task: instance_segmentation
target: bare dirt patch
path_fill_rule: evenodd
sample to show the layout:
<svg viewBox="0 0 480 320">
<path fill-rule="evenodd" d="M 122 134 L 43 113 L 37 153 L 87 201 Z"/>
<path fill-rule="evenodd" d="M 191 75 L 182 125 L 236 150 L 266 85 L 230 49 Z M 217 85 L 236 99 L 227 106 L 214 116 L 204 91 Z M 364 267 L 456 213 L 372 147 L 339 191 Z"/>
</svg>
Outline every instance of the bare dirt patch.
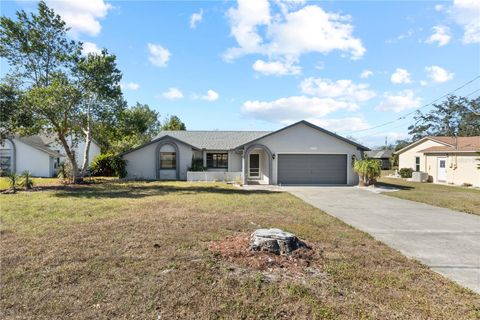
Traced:
<svg viewBox="0 0 480 320">
<path fill-rule="evenodd" d="M 250 233 L 239 233 L 239 234 L 228 236 L 223 240 L 210 242 L 209 250 L 223 259 L 233 264 L 257 271 L 280 272 L 293 276 L 301 276 L 307 273 L 310 274 L 314 271 L 319 272 L 323 271 L 323 250 L 318 246 L 311 246 L 311 249 L 301 248 L 294 251 L 288 255 L 278 255 L 264 251 L 253 251 L 249 250 L 250 246 Z"/>
</svg>

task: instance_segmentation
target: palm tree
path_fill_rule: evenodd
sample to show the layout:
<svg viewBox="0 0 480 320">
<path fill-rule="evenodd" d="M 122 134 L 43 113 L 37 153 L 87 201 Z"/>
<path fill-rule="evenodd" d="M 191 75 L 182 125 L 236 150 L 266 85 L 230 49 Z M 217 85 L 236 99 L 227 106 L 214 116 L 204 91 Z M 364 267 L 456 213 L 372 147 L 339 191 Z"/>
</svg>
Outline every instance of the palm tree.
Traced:
<svg viewBox="0 0 480 320">
<path fill-rule="evenodd" d="M 14 194 L 17 190 L 18 181 L 19 177 L 18 174 L 14 172 L 13 172 L 8 175 L 9 188 Z"/>
<path fill-rule="evenodd" d="M 381 176 L 381 166 L 379 161 L 374 159 L 365 159 L 363 160 L 359 160 L 355 161 L 354 166 L 354 170 L 358 173 L 359 177 L 359 185 L 368 186 L 375 183 L 377 178 Z"/>
<path fill-rule="evenodd" d="M 24 171 L 22 174 L 23 181 L 22 179 L 21 186 L 22 186 L 27 190 L 31 189 L 33 186 L 33 182 L 31 174 L 29 171 Z"/>
</svg>

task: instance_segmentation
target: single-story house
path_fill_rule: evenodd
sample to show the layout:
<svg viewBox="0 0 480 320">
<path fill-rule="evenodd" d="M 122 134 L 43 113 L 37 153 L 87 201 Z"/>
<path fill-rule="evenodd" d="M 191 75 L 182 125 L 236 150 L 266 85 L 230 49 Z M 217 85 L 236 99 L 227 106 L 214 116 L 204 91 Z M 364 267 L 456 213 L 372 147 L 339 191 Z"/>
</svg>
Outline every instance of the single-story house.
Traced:
<svg viewBox="0 0 480 320">
<path fill-rule="evenodd" d="M 128 178 L 167 180 L 211 181 L 226 180 L 241 182 L 245 184 L 305 184 L 352 185 L 358 183 L 358 176 L 353 169 L 353 160 L 363 158 L 363 153 L 369 149 L 357 143 L 305 121 L 301 121 L 273 132 L 261 131 L 163 131 L 151 141 L 124 153 L 123 157 L 127 162 L 127 174 Z M 193 172 L 189 170 L 194 160 L 199 158 L 206 170 Z"/>
<path fill-rule="evenodd" d="M 447 183 L 459 185 L 468 184 L 475 186 L 480 187 L 480 171 L 477 167 L 480 163 L 480 136 L 466 137 L 429 136 L 419 140 L 396 152 L 399 158 L 399 168 L 410 168 L 416 171 L 426 172 L 430 176 L 430 180 L 436 183 Z"/>
<path fill-rule="evenodd" d="M 0 167 L 3 172 L 15 172 L 20 174 L 28 170 L 34 177 L 54 177 L 57 173 L 58 166 L 67 159 L 63 146 L 57 140 L 53 134 L 38 134 L 40 135 L 27 136 L 23 137 L 16 135 L 10 138 L 4 139 L 0 146 Z M 85 142 L 80 140 L 74 143 L 71 137 L 67 137 L 69 144 L 72 148 L 76 158 L 77 164 L 81 165 L 85 148 Z M 96 142 L 92 141 L 89 151 L 89 165 L 100 152 L 100 148 Z"/>
<path fill-rule="evenodd" d="M 382 149 L 380 150 L 376 150 L 366 151 L 365 154 L 367 158 L 379 160 L 381 163 L 382 170 L 386 170 L 391 169 L 391 162 L 390 160 L 393 154 L 394 150 L 388 149 Z"/>
</svg>

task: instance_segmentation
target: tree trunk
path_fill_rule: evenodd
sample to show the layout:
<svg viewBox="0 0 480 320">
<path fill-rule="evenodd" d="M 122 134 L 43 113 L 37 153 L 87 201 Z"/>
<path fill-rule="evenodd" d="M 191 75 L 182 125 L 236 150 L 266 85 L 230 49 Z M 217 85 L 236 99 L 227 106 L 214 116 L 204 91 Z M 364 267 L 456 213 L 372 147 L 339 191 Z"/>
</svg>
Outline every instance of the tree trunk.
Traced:
<svg viewBox="0 0 480 320">
<path fill-rule="evenodd" d="M 85 176 L 88 169 L 89 157 L 89 151 L 91 143 L 91 131 L 90 129 L 86 131 L 85 146 L 84 154 L 83 158 L 83 162 L 81 172 L 82 176 Z"/>
<path fill-rule="evenodd" d="M 78 173 L 78 168 L 75 157 L 74 153 L 71 151 L 70 147 L 67 142 L 65 136 L 62 134 L 58 134 L 58 137 L 66 153 L 68 158 L 70 161 L 72 165 L 72 182 L 75 184 L 81 182 L 82 180 Z"/>
<path fill-rule="evenodd" d="M 89 157 L 89 151 L 91 143 L 92 138 L 91 133 L 92 133 L 91 122 L 91 108 L 90 108 L 92 101 L 90 101 L 87 112 L 87 127 L 84 131 L 85 137 L 85 145 L 83 159 L 83 163 L 81 169 L 81 174 L 83 178 L 85 176 L 88 169 Z"/>
</svg>

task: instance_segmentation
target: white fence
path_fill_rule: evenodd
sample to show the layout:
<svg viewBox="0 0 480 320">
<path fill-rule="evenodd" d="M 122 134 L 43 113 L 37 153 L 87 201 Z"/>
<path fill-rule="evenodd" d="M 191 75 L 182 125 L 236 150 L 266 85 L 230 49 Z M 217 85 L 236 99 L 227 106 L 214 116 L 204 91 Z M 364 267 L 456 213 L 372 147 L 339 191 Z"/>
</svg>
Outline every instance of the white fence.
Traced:
<svg viewBox="0 0 480 320">
<path fill-rule="evenodd" d="M 225 172 L 205 171 L 187 171 L 187 181 L 209 181 L 213 182 L 215 181 L 236 182 L 234 181 L 241 182 L 242 172 Z"/>
</svg>

